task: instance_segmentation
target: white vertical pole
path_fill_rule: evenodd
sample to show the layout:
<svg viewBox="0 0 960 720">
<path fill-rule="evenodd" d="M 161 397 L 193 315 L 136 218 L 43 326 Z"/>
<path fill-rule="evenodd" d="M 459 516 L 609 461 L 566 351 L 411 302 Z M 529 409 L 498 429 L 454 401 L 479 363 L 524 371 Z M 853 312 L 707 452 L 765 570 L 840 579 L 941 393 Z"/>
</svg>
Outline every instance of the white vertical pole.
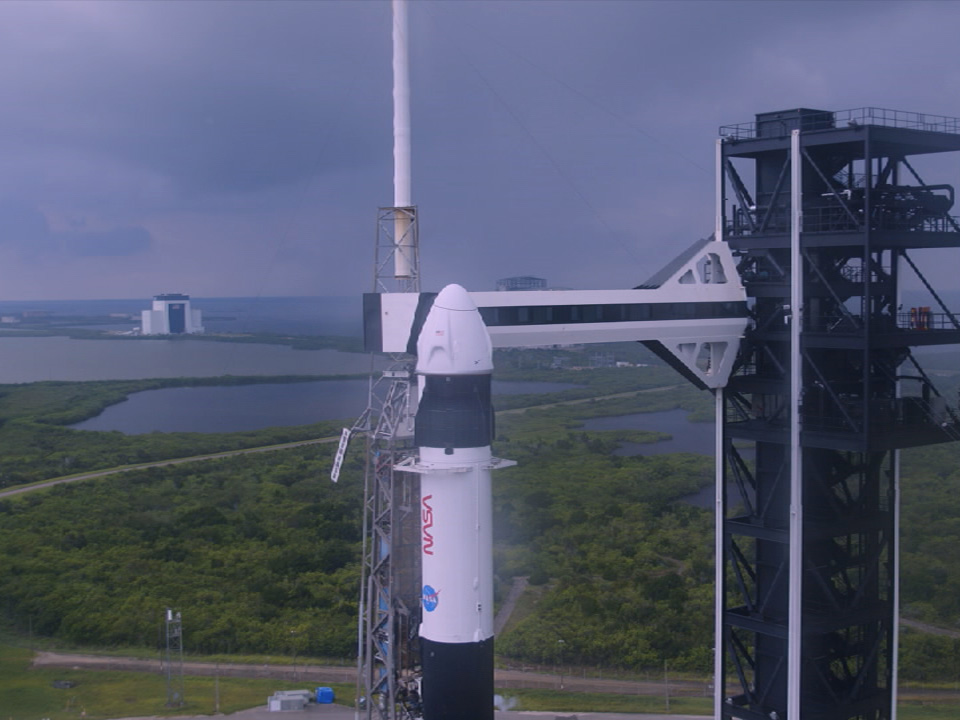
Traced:
<svg viewBox="0 0 960 720">
<path fill-rule="evenodd" d="M 724 174 L 722 148 L 723 142 L 723 138 L 718 138 L 716 142 L 715 194 L 715 223 L 714 240 L 719 241 L 724 239 L 724 186 Z"/>
<path fill-rule="evenodd" d="M 890 640 L 892 646 L 891 677 L 891 720 L 897 720 L 898 689 L 900 606 L 900 512 L 901 508 L 900 461 L 900 450 L 894 450 L 893 462 L 894 506 L 892 510 L 894 514 L 894 525 L 892 542 L 893 562 L 893 609 L 892 636 Z M 901 297 L 899 284 L 901 256 L 898 251 L 892 251 L 892 263 L 896 263 L 897 267 L 892 268 L 897 279 L 897 295 L 895 299 L 895 307 L 899 308 L 901 304 Z M 898 399 L 902 397 L 902 390 L 901 383 L 898 379 L 896 383 L 895 395 Z"/>
<path fill-rule="evenodd" d="M 717 388 L 715 398 L 715 421 L 716 425 L 715 446 L 715 466 L 716 470 L 715 489 L 715 630 L 714 653 L 714 720 L 722 720 L 722 708 L 724 699 L 725 681 L 723 666 L 724 639 L 723 634 L 724 623 L 723 619 L 725 600 L 724 530 L 725 509 L 724 504 L 724 448 L 723 444 L 724 396 L 724 388 Z"/>
<path fill-rule="evenodd" d="M 900 507 L 901 503 L 900 486 L 900 450 L 894 450 L 894 502 L 893 561 L 894 580 L 893 585 L 893 616 L 892 631 L 891 706 L 891 720 L 897 720 L 899 651 L 899 631 L 900 623 L 899 619 L 900 603 Z M 897 393 L 899 397 L 899 386 Z"/>
<path fill-rule="evenodd" d="M 724 558 L 724 521 L 725 517 L 724 496 L 724 447 L 723 443 L 724 397 L 724 388 L 717 388 L 715 396 L 715 604 L 714 675 L 714 720 L 722 720 L 722 707 L 724 699 L 725 680 L 723 670 L 724 639 L 723 634 L 724 623 L 723 618 L 725 601 L 724 594 L 725 589 L 724 582 L 725 573 Z M 716 210 L 714 240 L 719 241 L 724 240 L 724 199 L 722 139 L 718 139 L 716 145 Z"/>
<path fill-rule="evenodd" d="M 790 367 L 790 512 L 789 535 L 788 661 L 787 704 L 787 720 L 800 720 L 801 664 L 802 629 L 801 625 L 803 541 L 802 451 L 800 445 L 800 407 L 802 380 L 802 363 L 800 343 L 803 318 L 803 280 L 800 241 L 802 218 L 802 159 L 800 153 L 800 130 L 793 130 L 791 138 L 791 248 Z"/>
<path fill-rule="evenodd" d="M 393 20 L 393 89 L 394 111 L 393 119 L 394 135 L 394 208 L 411 207 L 411 139 L 409 74 L 407 0 L 392 0 Z M 394 257 L 395 276 L 400 277 L 411 277 L 412 238 L 410 236 L 410 217 L 398 212 L 395 216 Z"/>
</svg>

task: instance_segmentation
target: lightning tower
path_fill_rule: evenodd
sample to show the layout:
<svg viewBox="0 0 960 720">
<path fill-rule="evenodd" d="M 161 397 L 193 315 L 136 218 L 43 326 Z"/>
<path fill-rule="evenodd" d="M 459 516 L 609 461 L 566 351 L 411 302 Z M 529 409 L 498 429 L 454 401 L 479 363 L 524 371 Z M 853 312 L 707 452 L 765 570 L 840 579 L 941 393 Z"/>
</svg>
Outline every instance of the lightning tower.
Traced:
<svg viewBox="0 0 960 720">
<path fill-rule="evenodd" d="M 373 367 L 367 408 L 350 430 L 344 432 L 335 472 L 338 472 L 347 441 L 354 432 L 366 436 L 364 484 L 363 567 L 358 635 L 358 670 L 357 703 L 366 718 L 408 718 L 418 716 L 419 692 L 415 669 L 419 662 L 417 635 L 420 615 L 419 476 L 394 469 L 411 455 L 417 398 L 416 377 L 409 357 L 403 351 L 390 354 L 389 366 L 377 377 Z M 394 204 L 378 211 L 374 265 L 373 292 L 419 293 L 420 286 L 418 221 L 411 197 L 411 143 L 407 7 L 406 0 L 393 0 Z"/>
</svg>

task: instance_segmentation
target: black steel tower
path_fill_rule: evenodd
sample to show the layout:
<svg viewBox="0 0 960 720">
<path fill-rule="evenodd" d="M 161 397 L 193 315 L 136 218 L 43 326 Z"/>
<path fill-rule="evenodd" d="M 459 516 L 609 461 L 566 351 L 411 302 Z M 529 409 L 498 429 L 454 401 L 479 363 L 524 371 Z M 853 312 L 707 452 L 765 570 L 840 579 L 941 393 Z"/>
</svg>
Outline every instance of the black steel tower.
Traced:
<svg viewBox="0 0 960 720">
<path fill-rule="evenodd" d="M 752 322 L 722 402 L 722 491 L 718 496 L 718 553 L 722 558 L 718 671 L 737 687 L 722 694 L 722 717 L 750 720 L 891 720 L 896 702 L 899 449 L 960 439 L 955 398 L 942 398 L 911 350 L 919 346 L 960 343 L 960 323 L 913 261 L 927 249 L 960 249 L 960 224 L 949 214 L 955 197 L 951 185 L 926 183 L 917 172 L 917 156 L 960 151 L 960 119 L 865 108 L 837 113 L 803 109 L 757 115 L 754 123 L 721 128 L 717 154 L 718 182 L 717 230 L 739 257 L 739 269 L 751 304 Z M 907 274 L 918 277 L 929 303 L 904 308 L 899 286 Z"/>
</svg>

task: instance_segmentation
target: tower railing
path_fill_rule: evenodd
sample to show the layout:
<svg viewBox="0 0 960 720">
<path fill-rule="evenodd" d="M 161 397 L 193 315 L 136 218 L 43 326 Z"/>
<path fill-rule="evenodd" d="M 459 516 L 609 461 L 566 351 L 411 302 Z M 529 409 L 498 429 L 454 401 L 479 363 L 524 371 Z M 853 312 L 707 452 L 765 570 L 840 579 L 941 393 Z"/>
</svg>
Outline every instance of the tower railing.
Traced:
<svg viewBox="0 0 960 720">
<path fill-rule="evenodd" d="M 862 107 L 852 109 L 819 113 L 810 113 L 803 116 L 803 126 L 805 131 L 866 126 L 878 126 L 919 130 L 953 134 L 960 134 L 960 118 L 875 107 Z M 736 140 L 747 140 L 759 138 L 757 121 L 723 126 L 719 127 L 719 136 Z"/>
<path fill-rule="evenodd" d="M 960 217 L 946 214 L 929 214 L 921 208 L 908 208 L 880 205 L 874 209 L 870 229 L 877 231 L 922 232 L 957 232 Z M 857 223 L 838 205 L 825 204 L 805 207 L 804 212 L 803 229 L 804 233 L 822 233 L 861 232 L 865 225 L 861 217 Z M 785 234 L 789 232 L 790 222 L 789 212 L 786 208 L 773 210 L 762 234 L 754 232 L 746 217 L 747 213 L 762 215 L 766 212 L 765 208 L 750 210 L 735 206 L 726 226 L 728 236 L 770 235 Z"/>
<path fill-rule="evenodd" d="M 902 431 L 939 429 L 951 437 L 958 436 L 960 429 L 945 401 L 940 398 L 925 399 L 921 397 L 885 398 L 869 400 L 865 406 L 862 399 L 857 397 L 841 398 L 841 407 L 834 406 L 828 399 L 812 396 L 806 399 L 801 414 L 804 430 L 812 431 L 892 433 Z M 789 428 L 789 419 L 785 414 L 744 412 L 734 407 L 728 407 L 725 414 L 727 425 L 750 426 L 784 431 Z"/>
</svg>

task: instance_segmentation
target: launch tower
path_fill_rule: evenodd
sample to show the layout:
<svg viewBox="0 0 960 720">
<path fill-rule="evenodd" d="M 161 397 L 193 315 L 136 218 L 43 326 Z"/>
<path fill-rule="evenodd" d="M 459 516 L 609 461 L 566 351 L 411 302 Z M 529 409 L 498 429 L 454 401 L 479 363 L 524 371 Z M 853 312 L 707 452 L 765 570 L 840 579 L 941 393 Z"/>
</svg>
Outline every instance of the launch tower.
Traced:
<svg viewBox="0 0 960 720">
<path fill-rule="evenodd" d="M 914 261 L 932 248 L 944 253 L 960 249 L 960 225 L 950 214 L 955 190 L 946 184 L 928 184 L 915 169 L 918 155 L 938 166 L 936 154 L 960 151 L 960 119 L 864 108 L 839 113 L 802 109 L 756 115 L 756 122 L 721 128 L 717 151 L 717 235 L 740 256 L 739 271 L 751 306 L 752 324 L 740 349 L 734 373 L 719 402 L 721 462 L 718 467 L 718 677 L 735 677 L 736 691 L 729 693 L 717 682 L 718 717 L 757 720 L 888 720 L 895 718 L 898 609 L 899 450 L 905 448 L 957 440 L 960 428 L 953 401 L 941 397 L 912 352 L 915 347 L 960 343 L 960 324 Z M 911 275 L 930 301 L 904 307 L 900 285 Z M 960 258 L 953 252 L 950 264 L 960 268 Z"/>
</svg>

